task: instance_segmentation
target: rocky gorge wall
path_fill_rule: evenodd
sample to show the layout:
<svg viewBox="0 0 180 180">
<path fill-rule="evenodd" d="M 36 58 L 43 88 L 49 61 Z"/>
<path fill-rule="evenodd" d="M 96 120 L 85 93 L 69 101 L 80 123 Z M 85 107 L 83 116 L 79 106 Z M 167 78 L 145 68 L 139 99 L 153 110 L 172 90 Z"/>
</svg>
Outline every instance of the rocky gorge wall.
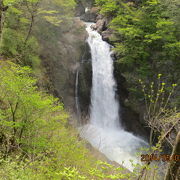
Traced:
<svg viewBox="0 0 180 180">
<path fill-rule="evenodd" d="M 57 97 L 61 99 L 65 106 L 67 110 L 71 112 L 71 113 L 75 112 L 75 104 L 74 100 L 75 94 L 75 84 L 76 72 L 80 65 L 81 60 L 85 49 L 85 42 L 87 35 L 85 30 L 84 23 L 78 18 L 73 18 L 75 19 L 71 22 L 64 24 L 60 27 L 55 27 L 48 24 L 44 22 L 39 22 L 39 29 L 43 29 L 43 31 L 37 31 L 37 35 L 39 42 L 41 46 L 40 52 L 41 54 L 42 64 L 45 70 L 45 74 L 46 74 L 45 78 L 48 83 L 46 89 L 52 93 Z"/>
<path fill-rule="evenodd" d="M 112 30 L 108 28 L 108 24 L 109 20 L 98 14 L 98 8 L 93 7 L 93 1 L 83 0 L 77 0 L 78 4 L 76 8 L 76 18 L 71 22 L 66 22 L 59 27 L 50 26 L 44 22 L 39 22 L 39 29 L 43 28 L 43 32 L 37 30 L 37 36 L 39 40 L 41 47 L 41 54 L 42 64 L 45 69 L 46 75 L 44 78 L 48 83 L 46 88 L 62 101 L 64 103 L 65 107 L 70 113 L 74 118 L 76 113 L 75 100 L 75 89 L 76 75 L 77 69 L 79 72 L 79 76 L 78 95 L 80 104 L 80 108 L 83 122 L 87 122 L 89 118 L 89 111 L 91 95 L 92 79 L 92 75 L 91 56 L 89 47 L 86 41 L 87 35 L 83 21 L 88 21 L 97 23 L 92 27 L 95 29 L 101 34 L 103 39 L 111 44 L 114 44 L 109 40 L 112 34 Z M 126 79 L 122 75 L 118 67 L 116 61 L 116 57 L 114 53 L 113 57 L 114 61 L 114 75 L 117 82 L 117 97 L 121 105 L 121 109 L 120 113 L 123 125 L 127 131 L 133 132 L 135 134 L 146 138 L 148 135 L 147 131 L 144 127 L 143 121 L 140 121 L 140 117 L 139 113 L 133 110 L 129 107 L 125 105 L 128 98 L 128 93 L 126 85 Z"/>
<path fill-rule="evenodd" d="M 144 121 L 143 113 L 141 113 L 136 109 L 138 108 L 133 108 L 127 105 L 129 103 L 125 103 L 128 101 L 132 101 L 129 98 L 129 93 L 127 89 L 127 83 L 125 78 L 120 71 L 120 68 L 118 68 L 118 64 L 116 60 L 117 59 L 115 54 L 113 54 L 114 64 L 114 74 L 117 84 L 117 97 L 119 100 L 121 106 L 120 115 L 122 120 L 122 124 L 127 131 L 132 132 L 137 135 L 138 135 L 147 139 L 149 134 L 150 129 L 149 128 L 145 128 L 146 124 Z M 87 12 L 83 11 L 81 11 L 80 18 L 85 21 L 96 22 L 94 23 L 96 24 L 91 27 L 93 28 L 99 32 L 102 36 L 103 40 L 113 45 L 116 42 L 112 42 L 113 31 L 108 27 L 110 20 L 105 17 L 104 17 L 98 13 L 98 8 L 93 7 L 93 3 L 92 1 L 88 7 L 88 4 L 83 5 L 83 3 L 79 0 L 79 4 L 77 8 L 78 9 L 84 9 L 87 7 L 89 8 Z M 82 107 L 86 107 L 87 110 L 89 106 L 87 106 L 90 101 L 89 98 L 86 104 L 85 104 L 81 102 L 80 103 Z M 89 96 L 84 91 L 81 95 L 81 91 L 79 95 L 83 100 L 83 98 Z M 84 82 L 86 82 L 86 86 L 88 83 L 91 78 L 86 74 Z M 89 71 L 90 73 L 90 68 Z M 84 111 L 87 112 L 89 111 Z"/>
</svg>

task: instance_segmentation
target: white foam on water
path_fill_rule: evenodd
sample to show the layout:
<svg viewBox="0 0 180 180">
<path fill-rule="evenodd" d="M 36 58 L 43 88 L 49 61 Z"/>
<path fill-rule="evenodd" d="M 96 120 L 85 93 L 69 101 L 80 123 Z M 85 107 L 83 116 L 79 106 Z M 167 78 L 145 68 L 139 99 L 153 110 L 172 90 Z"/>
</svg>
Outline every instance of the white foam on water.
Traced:
<svg viewBox="0 0 180 180">
<path fill-rule="evenodd" d="M 134 167 L 131 162 L 132 160 L 134 164 L 141 163 L 136 156 L 136 152 L 138 152 L 140 147 L 147 146 L 147 143 L 143 140 L 124 130 L 121 125 L 121 120 L 119 116 L 119 111 L 120 107 L 118 102 L 115 97 L 116 83 L 113 74 L 113 61 L 111 57 L 111 53 L 110 46 L 107 42 L 103 41 L 101 35 L 96 31 L 91 28 L 92 23 L 86 23 L 87 25 L 86 29 L 89 35 L 87 41 L 89 45 L 91 50 L 92 60 L 92 68 L 93 74 L 91 96 L 91 104 L 90 123 L 85 125 L 79 128 L 81 136 L 87 140 L 96 148 L 101 152 L 108 158 L 113 161 L 115 161 L 120 164 L 132 171 Z"/>
</svg>

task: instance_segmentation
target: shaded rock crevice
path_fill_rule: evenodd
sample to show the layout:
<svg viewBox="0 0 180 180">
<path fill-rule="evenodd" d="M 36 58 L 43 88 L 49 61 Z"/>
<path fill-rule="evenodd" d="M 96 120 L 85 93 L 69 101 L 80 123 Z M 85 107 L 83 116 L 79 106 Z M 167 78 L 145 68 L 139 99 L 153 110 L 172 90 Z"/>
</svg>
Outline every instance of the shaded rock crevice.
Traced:
<svg viewBox="0 0 180 180">
<path fill-rule="evenodd" d="M 88 43 L 86 43 L 85 47 L 85 51 L 81 63 L 79 71 L 78 88 L 78 92 L 79 102 L 80 106 L 82 123 L 84 123 L 89 119 L 90 111 L 91 97 L 92 79 L 92 69 L 91 56 L 90 49 Z"/>
</svg>

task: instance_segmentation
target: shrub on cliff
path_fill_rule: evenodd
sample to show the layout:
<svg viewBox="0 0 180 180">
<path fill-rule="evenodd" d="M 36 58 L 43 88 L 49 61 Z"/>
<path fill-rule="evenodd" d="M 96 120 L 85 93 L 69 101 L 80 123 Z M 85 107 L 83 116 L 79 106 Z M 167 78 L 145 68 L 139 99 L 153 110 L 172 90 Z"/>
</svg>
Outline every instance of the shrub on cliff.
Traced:
<svg viewBox="0 0 180 180">
<path fill-rule="evenodd" d="M 23 178 L 19 173 L 30 171 L 36 172 L 40 171 L 42 176 L 46 179 L 51 177 L 51 172 L 53 177 L 55 176 L 54 171 L 63 171 L 64 167 L 76 167 L 76 169 L 82 173 L 87 172 L 91 164 L 91 160 L 86 149 L 81 141 L 78 140 L 76 132 L 69 127 L 66 127 L 68 115 L 63 109 L 63 105 L 56 99 L 49 95 L 38 90 L 36 84 L 37 80 L 32 76 L 31 72 L 32 70 L 28 67 L 21 67 L 9 62 L 1 62 L 0 65 L 0 156 L 1 160 L 0 165 L 1 166 L 0 171 L 1 177 L 5 178 L 16 179 L 19 175 L 22 180 Z M 17 172 L 13 169 L 20 168 Z M 47 178 L 46 176 L 47 166 L 48 170 Z M 31 169 L 26 171 L 26 167 Z"/>
</svg>

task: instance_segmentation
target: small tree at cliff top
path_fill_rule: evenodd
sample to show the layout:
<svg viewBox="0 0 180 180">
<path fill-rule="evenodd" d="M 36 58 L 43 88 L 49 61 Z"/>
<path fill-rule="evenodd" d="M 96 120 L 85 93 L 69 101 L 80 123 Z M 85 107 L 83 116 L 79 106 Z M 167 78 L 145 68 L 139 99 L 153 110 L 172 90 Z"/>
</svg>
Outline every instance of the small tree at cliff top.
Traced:
<svg viewBox="0 0 180 180">
<path fill-rule="evenodd" d="M 179 133 L 180 117 L 180 112 L 175 108 L 177 107 L 171 108 L 170 103 L 177 84 L 172 84 L 172 88 L 168 87 L 166 89 L 166 85 L 161 79 L 162 74 L 158 74 L 158 82 L 156 85 L 153 81 L 150 85 L 150 87 L 145 86 L 145 85 L 140 79 L 139 81 L 141 85 L 144 95 L 145 99 L 146 111 L 145 120 L 146 118 L 147 123 L 151 129 L 150 138 L 151 153 L 157 153 L 161 152 L 161 148 L 164 141 L 168 142 L 168 143 L 171 147 L 171 149 L 173 149 L 171 158 L 173 157 L 172 156 L 178 153 L 178 149 L 180 148 L 180 142 L 178 131 Z M 176 178 L 178 170 L 179 165 L 178 161 L 172 160 L 174 161 L 171 161 L 167 171 L 166 180 L 168 176 L 171 180 L 172 179 Z M 154 141 L 153 140 L 154 134 L 156 137 L 159 133 L 160 136 L 155 148 L 154 146 L 153 148 Z M 144 168 L 139 178 L 140 180 L 144 175 L 146 169 Z M 148 165 L 152 162 L 150 161 L 146 163 Z"/>
<path fill-rule="evenodd" d="M 170 105 L 172 96 L 175 91 L 177 84 L 172 84 L 172 87 L 166 87 L 166 83 L 161 80 L 161 74 L 158 74 L 158 81 L 156 85 L 153 81 L 149 86 L 145 86 L 145 85 L 140 79 L 139 81 L 141 84 L 145 99 L 146 112 L 145 119 L 146 119 L 149 126 L 152 129 L 150 139 L 150 143 L 152 146 L 153 142 L 153 137 L 152 137 L 154 132 L 157 132 L 163 135 L 167 133 L 167 130 L 170 134 L 172 130 L 172 128 L 176 128 L 179 122 L 179 113 L 176 108 L 177 107 L 171 107 Z M 172 145 L 171 142 L 170 137 L 166 140 Z M 177 133 L 178 129 L 176 129 Z"/>
</svg>

